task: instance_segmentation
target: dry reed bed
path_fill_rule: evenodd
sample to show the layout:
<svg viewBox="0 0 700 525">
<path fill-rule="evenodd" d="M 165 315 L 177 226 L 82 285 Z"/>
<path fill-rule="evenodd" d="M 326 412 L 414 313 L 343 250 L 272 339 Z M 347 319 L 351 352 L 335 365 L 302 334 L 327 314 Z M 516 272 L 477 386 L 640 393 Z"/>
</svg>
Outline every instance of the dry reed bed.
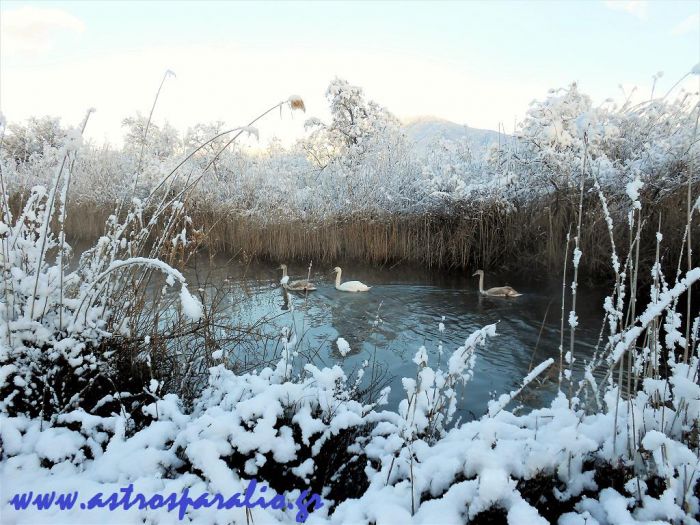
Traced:
<svg viewBox="0 0 700 525">
<path fill-rule="evenodd" d="M 357 260 L 376 265 L 415 264 L 438 269 L 469 269 L 478 267 L 533 272 L 560 272 L 569 228 L 574 224 L 578 203 L 574 194 L 561 192 L 534 200 L 515 208 L 496 202 L 460 205 L 438 213 L 414 214 L 357 214 L 319 220 L 261 220 L 238 211 L 221 209 L 220 205 L 189 201 L 189 209 L 195 228 L 203 230 L 207 247 L 213 252 L 227 254 L 244 260 L 303 261 L 313 260 L 322 263 L 344 260 Z M 642 237 L 640 260 L 653 263 L 656 227 L 661 219 L 662 231 L 677 233 L 664 236 L 662 257 L 665 268 L 675 268 L 682 241 L 682 233 L 686 218 L 684 188 L 657 200 L 655 205 L 646 204 L 644 209 L 650 210 Z M 580 241 L 581 249 L 586 256 L 588 277 L 607 277 L 610 271 L 609 235 L 597 197 L 590 193 L 584 200 L 584 222 L 587 226 Z M 105 221 L 114 209 L 114 204 L 80 202 L 69 205 L 66 227 L 71 241 L 92 241 L 102 234 Z M 628 231 L 625 221 L 617 220 L 614 234 L 620 248 L 628 245 Z M 16 196 L 13 207 L 18 207 L 22 200 Z"/>
</svg>

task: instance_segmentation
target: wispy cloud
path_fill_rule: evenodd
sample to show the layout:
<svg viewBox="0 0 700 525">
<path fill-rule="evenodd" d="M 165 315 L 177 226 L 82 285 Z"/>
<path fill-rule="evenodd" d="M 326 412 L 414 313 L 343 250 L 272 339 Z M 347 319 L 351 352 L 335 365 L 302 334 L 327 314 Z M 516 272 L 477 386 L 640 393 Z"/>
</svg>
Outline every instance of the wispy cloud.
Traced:
<svg viewBox="0 0 700 525">
<path fill-rule="evenodd" d="M 671 31 L 672 35 L 681 35 L 693 32 L 697 32 L 700 28 L 700 14 L 694 13 L 689 16 L 676 25 Z"/>
<path fill-rule="evenodd" d="M 604 4 L 608 9 L 625 12 L 634 16 L 642 20 L 646 20 L 648 15 L 648 10 L 649 2 L 646 0 L 605 0 Z"/>
<path fill-rule="evenodd" d="M 3 10 L 0 20 L 0 31 L 4 53 L 8 55 L 36 54 L 50 50 L 53 46 L 56 38 L 61 32 L 80 33 L 84 31 L 85 27 L 83 22 L 73 15 L 63 10 L 55 8 L 41 8 L 26 6 L 17 9 Z"/>
</svg>

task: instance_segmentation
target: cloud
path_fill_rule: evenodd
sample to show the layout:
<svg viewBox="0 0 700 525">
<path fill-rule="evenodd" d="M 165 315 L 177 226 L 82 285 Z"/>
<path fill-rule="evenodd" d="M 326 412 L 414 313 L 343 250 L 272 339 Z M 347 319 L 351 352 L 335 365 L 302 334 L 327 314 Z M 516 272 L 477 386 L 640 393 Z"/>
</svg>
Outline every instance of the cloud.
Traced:
<svg viewBox="0 0 700 525">
<path fill-rule="evenodd" d="M 649 4 L 647 0 L 605 0 L 604 4 L 608 9 L 625 12 L 634 16 L 642 20 L 646 20 L 647 18 Z"/>
<path fill-rule="evenodd" d="M 698 31 L 700 28 L 700 14 L 694 13 L 689 16 L 679 23 L 671 30 L 671 34 L 675 36 L 689 33 Z"/>
<path fill-rule="evenodd" d="M 54 8 L 41 8 L 27 6 L 10 10 L 3 10 L 0 20 L 0 33 L 2 37 L 3 54 L 10 56 L 17 55 L 38 54 L 50 50 L 53 46 L 57 35 L 62 32 L 77 33 L 82 33 L 85 28 L 84 23 L 73 15 L 63 10 Z"/>
</svg>

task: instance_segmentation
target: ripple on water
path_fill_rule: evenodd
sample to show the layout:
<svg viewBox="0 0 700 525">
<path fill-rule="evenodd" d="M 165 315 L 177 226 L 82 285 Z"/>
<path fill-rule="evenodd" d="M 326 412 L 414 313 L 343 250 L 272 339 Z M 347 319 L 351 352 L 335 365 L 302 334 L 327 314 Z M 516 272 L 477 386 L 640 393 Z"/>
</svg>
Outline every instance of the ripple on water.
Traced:
<svg viewBox="0 0 700 525">
<path fill-rule="evenodd" d="M 546 286 L 519 281 L 511 278 L 487 275 L 487 282 L 507 282 L 525 294 L 517 299 L 483 297 L 478 294 L 475 279 L 465 276 L 432 274 L 422 271 L 391 271 L 372 268 L 357 268 L 347 274 L 347 280 L 360 280 L 373 287 L 369 293 L 345 293 L 335 290 L 333 283 L 325 274 L 311 275 L 319 290 L 307 295 L 285 292 L 277 285 L 279 276 L 264 265 L 247 270 L 253 274 L 244 279 L 232 278 L 231 282 L 244 285 L 245 293 L 231 292 L 230 308 L 232 317 L 245 323 L 268 317 L 274 318 L 266 328 L 277 335 L 283 326 L 294 326 L 297 332 L 305 334 L 301 344 L 318 351 L 318 356 L 327 365 L 339 363 L 349 371 L 374 355 L 393 374 L 391 403 L 395 405 L 401 397 L 400 377 L 415 377 L 416 369 L 411 359 L 421 345 L 428 349 L 431 367 L 447 359 L 473 331 L 487 324 L 498 323 L 497 336 L 478 350 L 474 379 L 466 388 L 462 412 L 482 413 L 492 395 L 499 395 L 516 387 L 532 366 L 551 356 L 559 360 L 561 283 L 551 283 Z M 602 319 L 600 305 L 602 290 L 586 290 L 580 287 L 578 300 L 580 305 L 576 352 L 581 362 L 592 354 Z M 529 405 L 536 406 L 553 393 L 551 385 L 525 401 Z M 340 335 L 349 342 L 352 351 L 343 358 L 334 343 Z M 224 275 L 235 274 L 235 268 L 227 267 Z M 440 341 L 444 349 L 443 357 L 437 356 Z M 446 330 L 440 333 L 437 324 L 442 321 Z M 568 350 L 568 333 L 564 346 Z"/>
</svg>

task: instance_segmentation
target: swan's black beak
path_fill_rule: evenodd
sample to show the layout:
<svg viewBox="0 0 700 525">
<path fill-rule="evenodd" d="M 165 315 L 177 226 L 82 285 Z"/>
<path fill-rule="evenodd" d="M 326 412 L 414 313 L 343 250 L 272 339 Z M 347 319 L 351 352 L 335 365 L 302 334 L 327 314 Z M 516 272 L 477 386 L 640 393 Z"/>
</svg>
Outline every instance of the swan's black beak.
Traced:
<svg viewBox="0 0 700 525">
<path fill-rule="evenodd" d="M 476 272 L 471 276 L 477 276 L 478 274 L 478 272 Z"/>
</svg>

